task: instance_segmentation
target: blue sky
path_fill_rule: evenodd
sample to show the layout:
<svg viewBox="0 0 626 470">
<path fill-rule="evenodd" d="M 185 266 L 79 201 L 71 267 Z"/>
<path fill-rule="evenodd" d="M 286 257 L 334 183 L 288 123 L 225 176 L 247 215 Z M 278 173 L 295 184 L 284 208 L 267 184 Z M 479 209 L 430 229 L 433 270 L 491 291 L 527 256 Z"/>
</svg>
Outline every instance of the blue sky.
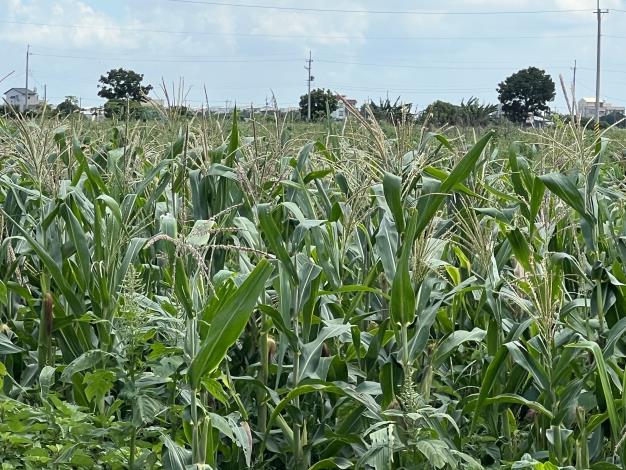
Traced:
<svg viewBox="0 0 626 470">
<path fill-rule="evenodd" d="M 207 97 L 211 105 L 230 103 L 263 105 L 274 93 L 280 106 L 295 105 L 306 90 L 305 59 L 312 50 L 314 85 L 329 88 L 360 101 L 387 96 L 415 104 L 420 110 L 436 99 L 457 103 L 474 95 L 485 102 L 497 102 L 496 85 L 513 72 L 531 65 L 544 68 L 557 83 L 558 98 L 553 105 L 562 112 L 566 108 L 558 80 L 561 73 L 569 87 L 575 59 L 578 64 L 576 97 L 595 95 L 595 0 L 426 0 L 422 1 L 324 0 L 305 2 L 293 0 L 232 0 L 219 3 L 354 10 L 427 10 L 434 14 L 394 14 L 321 12 L 263 9 L 167 0 L 0 0 L 0 78 L 15 69 L 15 73 L 0 84 L 2 90 L 25 84 L 25 45 L 32 44 L 30 84 L 41 92 L 45 83 L 50 103 L 57 103 L 67 95 L 80 96 L 84 107 L 103 102 L 97 96 L 97 81 L 101 74 L 114 67 L 131 68 L 145 75 L 145 81 L 155 86 L 155 93 L 162 96 L 161 81 L 177 91 L 182 88 L 187 104 L 200 107 Z M 614 104 L 626 105 L 626 11 L 626 0 L 602 0 L 602 7 L 611 10 L 604 18 L 602 96 Z M 539 10 L 583 10 L 528 14 L 479 14 L 490 11 L 535 11 Z"/>
</svg>

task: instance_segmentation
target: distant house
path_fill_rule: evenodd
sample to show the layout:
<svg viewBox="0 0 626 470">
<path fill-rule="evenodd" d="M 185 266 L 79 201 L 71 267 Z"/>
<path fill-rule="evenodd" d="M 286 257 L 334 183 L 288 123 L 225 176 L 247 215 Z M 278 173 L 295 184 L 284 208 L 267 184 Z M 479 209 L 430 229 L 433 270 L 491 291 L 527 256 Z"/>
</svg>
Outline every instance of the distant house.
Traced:
<svg viewBox="0 0 626 470">
<path fill-rule="evenodd" d="M 578 113 L 581 118 L 591 118 L 595 117 L 595 106 L 596 102 L 595 98 L 585 97 L 578 101 Z M 600 100 L 599 113 L 600 117 L 606 116 L 615 113 L 626 114 L 626 109 L 623 107 L 613 105 L 605 100 Z"/>
<path fill-rule="evenodd" d="M 36 91 L 26 90 L 26 88 L 11 88 L 4 93 L 4 99 L 8 105 L 19 111 L 23 111 L 37 107 L 40 103 L 38 95 Z"/>
<path fill-rule="evenodd" d="M 343 95 L 337 95 L 338 102 L 338 106 L 336 110 L 331 113 L 331 118 L 338 120 L 345 120 L 348 114 L 346 106 L 344 102 L 338 98 L 343 98 L 346 102 L 354 108 L 356 108 L 357 100 L 345 98 L 347 97 Z"/>
<path fill-rule="evenodd" d="M 535 128 L 542 128 L 554 126 L 554 122 L 553 122 L 545 117 L 541 116 L 534 115 L 531 112 L 525 122 L 529 126 Z"/>
</svg>

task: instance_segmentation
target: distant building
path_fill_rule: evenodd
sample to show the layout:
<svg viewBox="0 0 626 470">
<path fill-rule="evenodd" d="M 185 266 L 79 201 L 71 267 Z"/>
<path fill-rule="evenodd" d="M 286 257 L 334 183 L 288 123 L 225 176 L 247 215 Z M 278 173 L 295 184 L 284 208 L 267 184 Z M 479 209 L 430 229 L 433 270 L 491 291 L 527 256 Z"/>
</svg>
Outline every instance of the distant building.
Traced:
<svg viewBox="0 0 626 470">
<path fill-rule="evenodd" d="M 19 111 L 23 111 L 37 107 L 40 103 L 38 95 L 36 91 L 26 90 L 26 88 L 11 88 L 4 93 L 4 99 L 8 105 Z"/>
<path fill-rule="evenodd" d="M 529 115 L 525 122 L 529 126 L 535 128 L 541 128 L 554 126 L 554 122 L 542 116 L 538 116 L 531 113 Z"/>
<path fill-rule="evenodd" d="M 343 98 L 348 104 L 354 108 L 356 108 L 357 100 L 352 99 L 348 99 L 345 95 L 337 95 L 338 102 L 338 106 L 336 110 L 331 113 L 331 118 L 338 120 L 345 120 L 348 114 L 345 102 L 338 98 Z"/>
<path fill-rule="evenodd" d="M 595 98 L 585 97 L 578 101 L 578 113 L 581 118 L 591 118 L 595 117 L 595 105 L 596 101 Z M 616 106 L 601 99 L 599 109 L 599 113 L 600 117 L 606 116 L 615 113 L 626 114 L 626 110 L 624 107 Z"/>
</svg>

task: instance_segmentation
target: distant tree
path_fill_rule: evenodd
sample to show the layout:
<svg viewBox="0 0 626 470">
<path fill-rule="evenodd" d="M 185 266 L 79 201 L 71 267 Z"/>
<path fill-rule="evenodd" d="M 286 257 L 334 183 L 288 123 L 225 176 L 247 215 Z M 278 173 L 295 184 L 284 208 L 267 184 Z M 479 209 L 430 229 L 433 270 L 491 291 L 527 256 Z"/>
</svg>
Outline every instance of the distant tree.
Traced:
<svg viewBox="0 0 626 470">
<path fill-rule="evenodd" d="M 626 121 L 624 121 L 625 115 L 620 112 L 615 111 L 606 115 L 601 118 L 601 124 L 605 124 L 607 127 L 616 125 L 615 126 L 619 128 L 626 128 Z"/>
<path fill-rule="evenodd" d="M 104 104 L 103 109 L 105 117 L 110 118 L 116 117 L 124 120 L 127 116 L 134 119 L 143 119 L 145 110 L 151 109 L 139 102 L 130 100 L 129 101 L 118 99 L 110 99 Z"/>
<path fill-rule="evenodd" d="M 467 101 L 463 100 L 460 105 L 458 105 L 438 100 L 429 105 L 421 115 L 419 121 L 422 122 L 427 122 L 435 126 L 442 126 L 447 125 L 473 127 L 482 127 L 488 125 L 492 119 L 493 113 L 497 112 L 497 106 L 492 104 L 481 104 L 478 99 L 474 97 L 470 97 Z"/>
<path fill-rule="evenodd" d="M 427 122 L 435 126 L 454 125 L 458 124 L 460 113 L 460 109 L 457 105 L 439 100 L 437 100 L 429 105 L 422 113 L 419 119 L 420 122 Z"/>
<path fill-rule="evenodd" d="M 386 100 L 379 99 L 379 105 L 371 101 L 361 107 L 361 112 L 364 113 L 369 109 L 375 118 L 380 121 L 383 120 L 391 122 L 398 122 L 410 115 L 412 104 L 410 103 L 400 103 L 400 97 L 398 97 L 393 104 L 388 97 Z"/>
<path fill-rule="evenodd" d="M 338 101 L 335 95 L 330 90 L 316 89 L 311 91 L 311 115 L 312 119 L 318 119 L 326 117 L 327 109 L 330 114 L 338 108 Z M 302 118 L 306 119 L 308 114 L 308 93 L 300 97 L 299 107 Z"/>
<path fill-rule="evenodd" d="M 458 110 L 459 116 L 458 115 L 459 124 L 464 126 L 481 127 L 488 125 L 492 118 L 492 116 L 498 109 L 497 105 L 491 104 L 481 104 L 477 97 L 470 97 L 466 102 L 463 100 L 460 105 Z"/>
<path fill-rule="evenodd" d="M 73 96 L 66 96 L 64 101 L 57 105 L 56 110 L 58 114 L 67 116 L 79 111 L 80 111 L 79 101 L 77 97 Z"/>
<path fill-rule="evenodd" d="M 97 96 L 111 100 L 128 100 L 136 102 L 142 102 L 147 100 L 147 95 L 153 87 L 150 85 L 142 85 L 143 75 L 130 70 L 120 68 L 110 70 L 106 76 L 100 76 L 98 88 L 101 88 Z"/>
<path fill-rule="evenodd" d="M 555 90 L 555 84 L 549 75 L 544 71 L 534 67 L 529 67 L 514 74 L 508 77 L 504 82 L 500 83 L 497 89 L 499 96 L 499 100 L 502 104 L 502 110 L 509 119 L 515 122 L 524 122 L 530 114 L 535 114 L 544 112 L 549 110 L 547 103 L 553 101 L 556 95 Z"/>
</svg>

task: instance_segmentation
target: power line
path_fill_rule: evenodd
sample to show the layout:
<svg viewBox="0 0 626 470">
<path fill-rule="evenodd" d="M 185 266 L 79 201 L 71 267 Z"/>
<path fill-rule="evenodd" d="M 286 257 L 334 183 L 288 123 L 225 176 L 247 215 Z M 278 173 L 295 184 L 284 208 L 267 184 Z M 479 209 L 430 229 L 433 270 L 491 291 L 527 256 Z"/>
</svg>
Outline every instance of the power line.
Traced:
<svg viewBox="0 0 626 470">
<path fill-rule="evenodd" d="M 57 54 L 30 53 L 31 56 L 74 59 L 83 60 L 108 61 L 106 60 L 119 61 L 148 62 L 165 63 L 256 63 L 279 62 L 297 62 L 301 60 L 296 58 L 292 59 L 282 59 L 266 58 L 256 59 L 252 58 L 232 59 L 211 59 L 195 58 L 177 59 L 155 58 L 114 57 L 92 56 L 81 56 Z"/>
<path fill-rule="evenodd" d="M 38 53 L 31 52 L 30 55 L 33 56 L 79 60 L 106 61 L 122 61 L 152 63 L 247 63 L 293 63 L 301 61 L 301 59 L 293 58 L 286 59 L 264 58 L 242 58 L 206 59 L 199 57 L 190 57 L 178 59 L 154 58 L 148 58 L 91 56 Z M 467 66 L 458 66 L 452 65 L 448 66 L 438 65 L 422 65 L 360 62 L 325 59 L 317 59 L 319 63 L 346 65 L 367 66 L 389 68 L 423 69 L 444 70 L 510 70 L 511 67 L 487 67 L 483 65 Z"/>
<path fill-rule="evenodd" d="M 317 59 L 318 62 L 322 63 L 346 65 L 367 66 L 375 67 L 394 68 L 419 69 L 464 70 L 510 70 L 510 67 L 487 67 L 480 65 L 469 67 L 448 66 L 428 65 L 399 64 L 387 63 L 360 62 L 350 61 L 344 61 L 324 59 Z"/>
<path fill-rule="evenodd" d="M 239 58 L 225 57 L 187 56 L 177 58 L 155 57 L 150 58 L 144 57 L 120 56 L 78 55 L 30 52 L 30 56 L 34 56 L 78 60 L 103 61 L 126 61 L 152 63 L 266 63 L 294 63 L 299 62 L 303 59 L 293 57 L 289 58 L 261 57 L 262 58 L 244 57 Z M 435 62 L 427 60 L 428 64 L 423 65 L 388 63 L 364 62 L 334 59 L 316 59 L 319 63 L 390 68 L 446 70 L 509 70 L 517 65 L 511 62 L 511 66 L 486 66 L 480 61 L 447 61 Z M 626 70 L 603 69 L 604 72 L 625 74 Z M 551 66 L 550 68 L 563 69 L 570 67 L 564 66 Z M 582 70 L 596 70 L 589 67 L 578 67 Z M 459 63 L 476 65 L 453 65 Z M 454 64 L 452 65 L 436 65 L 438 64 Z"/>
<path fill-rule="evenodd" d="M 327 88 L 334 88 L 351 89 L 357 91 L 372 91 L 383 92 L 388 91 L 392 92 L 417 93 L 462 92 L 478 92 L 491 91 L 495 90 L 495 87 L 476 87 L 454 88 L 434 88 L 430 87 L 410 88 L 387 86 L 370 87 L 330 82 L 323 82 Z"/>
<path fill-rule="evenodd" d="M 341 9 L 279 6 L 247 3 L 238 3 L 215 1 L 193 0 L 166 0 L 173 3 L 191 4 L 213 6 L 225 6 L 239 8 L 302 12 L 317 13 L 347 13 L 358 14 L 405 15 L 505 15 L 548 14 L 555 14 L 588 12 L 591 11 L 586 9 L 536 10 L 521 10 L 497 11 L 493 10 L 479 11 L 413 10 L 376 10 L 354 9 Z"/>
<path fill-rule="evenodd" d="M 184 30 L 171 30 L 144 28 L 132 28 L 113 26 L 78 24 L 66 24 L 9 20 L 0 20 L 0 24 L 9 24 L 30 26 L 49 27 L 67 29 L 69 28 L 137 33 L 162 34 L 226 37 L 270 38 L 285 39 L 324 39 L 349 40 L 353 39 L 372 40 L 419 40 L 423 41 L 470 40 L 516 40 L 523 39 L 527 40 L 536 39 L 540 40 L 559 39 L 592 38 L 596 36 L 587 34 L 555 35 L 539 35 L 463 36 L 383 36 L 311 34 L 295 35 L 260 33 L 215 32 Z"/>
</svg>

